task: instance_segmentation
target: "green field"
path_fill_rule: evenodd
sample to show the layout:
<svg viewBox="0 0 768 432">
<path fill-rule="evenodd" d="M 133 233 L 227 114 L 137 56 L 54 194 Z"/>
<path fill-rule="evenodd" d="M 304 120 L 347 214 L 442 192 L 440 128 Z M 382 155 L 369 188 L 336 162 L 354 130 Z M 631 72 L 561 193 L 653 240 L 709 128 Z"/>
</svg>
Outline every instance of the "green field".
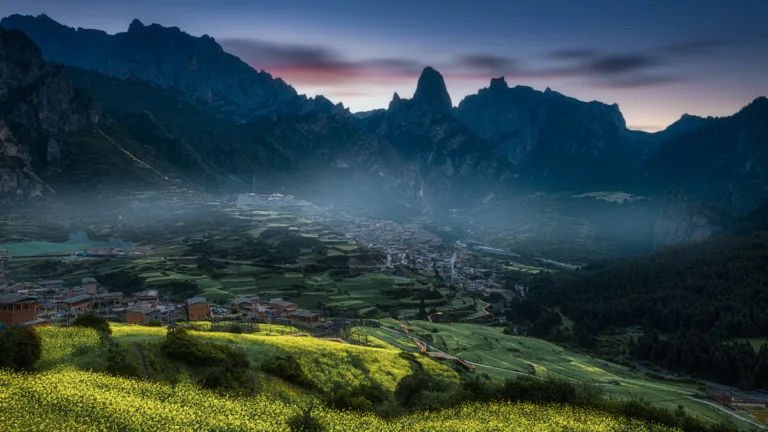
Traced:
<svg viewBox="0 0 768 432">
<path fill-rule="evenodd" d="M 27 374 L 0 370 L 0 416 L 4 430 L 81 430 L 86 431 L 171 430 L 286 431 L 295 430 L 287 423 L 299 415 L 305 407 L 312 407 L 311 416 L 327 431 L 526 431 L 590 431 L 665 432 L 673 429 L 652 426 L 642 422 L 566 405 L 538 405 L 506 402 L 472 403 L 428 413 L 421 412 L 407 413 L 385 420 L 371 413 L 336 410 L 325 405 L 317 393 L 300 389 L 274 377 L 259 375 L 258 394 L 234 397 L 199 387 L 188 374 L 193 372 L 154 355 L 153 342 L 162 340 L 165 330 L 161 328 L 124 325 L 113 325 L 113 334 L 118 343 L 126 347 L 131 356 L 144 355 L 150 370 L 156 370 L 158 361 L 164 362 L 162 380 L 122 377 L 99 372 L 105 361 L 98 356 L 101 339 L 92 329 L 51 327 L 41 329 L 43 354 L 38 373 Z M 417 368 L 450 381 L 459 379 L 455 371 L 424 356 L 401 356 L 402 351 L 379 340 L 371 340 L 378 347 L 365 347 L 303 337 L 243 335 L 193 331 L 194 337 L 242 349 L 255 365 L 274 354 L 293 354 L 321 392 L 336 385 L 354 386 L 372 380 L 393 391 L 399 380 Z"/>
<path fill-rule="evenodd" d="M 687 399 L 701 387 L 696 384 L 654 380 L 641 373 L 626 367 L 572 351 L 539 339 L 502 334 L 502 328 L 465 324 L 433 324 L 423 321 L 409 321 L 408 327 L 412 335 L 425 341 L 436 348 L 465 360 L 498 368 L 478 367 L 477 373 L 486 373 L 496 379 L 503 379 L 521 373 L 528 373 L 530 363 L 535 366 L 537 375 L 599 384 L 607 394 L 620 398 L 638 398 L 672 410 L 681 404 L 691 414 L 713 421 L 732 422 L 736 420 L 709 406 Z M 389 338 L 397 338 L 401 346 L 414 347 L 413 343 L 405 336 L 389 332 Z M 384 319 L 381 323 L 389 327 L 400 327 L 396 320 Z M 372 334 L 385 340 L 380 334 L 386 330 L 379 330 Z"/>
</svg>

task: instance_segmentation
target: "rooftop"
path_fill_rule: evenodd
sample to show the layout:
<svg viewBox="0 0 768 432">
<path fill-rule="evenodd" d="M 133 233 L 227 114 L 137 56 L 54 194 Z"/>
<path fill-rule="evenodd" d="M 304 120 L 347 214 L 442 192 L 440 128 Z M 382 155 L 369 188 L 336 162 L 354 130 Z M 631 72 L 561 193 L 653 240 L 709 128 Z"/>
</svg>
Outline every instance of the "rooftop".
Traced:
<svg viewBox="0 0 768 432">
<path fill-rule="evenodd" d="M 274 304 L 280 306 L 286 307 L 291 306 L 297 306 L 297 304 L 279 299 L 273 299 L 275 300 L 270 300 L 266 303 Z"/>
<path fill-rule="evenodd" d="M 97 281 L 95 278 L 87 277 L 81 279 L 81 283 L 85 284 L 88 283 L 97 283 Z"/>
<path fill-rule="evenodd" d="M 157 297 L 158 295 L 158 291 L 156 290 L 144 290 L 146 291 L 137 292 L 134 297 Z"/>
<path fill-rule="evenodd" d="M 192 305 L 198 303 L 206 303 L 207 305 L 207 300 L 203 297 L 195 297 L 188 300 L 187 301 L 187 305 Z"/>
<path fill-rule="evenodd" d="M 308 318 L 313 318 L 319 316 L 319 314 L 304 310 L 299 309 L 290 314 L 293 316 L 296 316 Z"/>
<path fill-rule="evenodd" d="M 59 284 L 63 284 L 63 281 L 61 280 L 38 280 L 37 283 L 39 285 L 46 285 Z"/>
<path fill-rule="evenodd" d="M 22 301 L 31 300 L 36 300 L 37 297 L 24 294 L 12 293 L 10 294 L 6 294 L 0 295 L 0 304 L 10 304 L 17 303 Z"/>
<path fill-rule="evenodd" d="M 145 305 L 141 304 L 143 305 L 136 305 L 132 306 L 127 309 L 128 312 L 135 312 L 139 313 L 146 314 L 156 311 L 160 312 L 159 308 L 152 307 L 151 305 Z"/>
<path fill-rule="evenodd" d="M 237 298 L 236 298 L 231 302 L 235 305 L 237 305 L 245 303 L 253 303 L 253 298 L 239 297 Z"/>
<path fill-rule="evenodd" d="M 80 295 L 75 296 L 68 298 L 63 299 L 59 301 L 57 302 L 59 303 L 72 304 L 77 303 L 88 300 L 92 297 L 91 296 L 87 294 L 82 294 Z"/>
</svg>

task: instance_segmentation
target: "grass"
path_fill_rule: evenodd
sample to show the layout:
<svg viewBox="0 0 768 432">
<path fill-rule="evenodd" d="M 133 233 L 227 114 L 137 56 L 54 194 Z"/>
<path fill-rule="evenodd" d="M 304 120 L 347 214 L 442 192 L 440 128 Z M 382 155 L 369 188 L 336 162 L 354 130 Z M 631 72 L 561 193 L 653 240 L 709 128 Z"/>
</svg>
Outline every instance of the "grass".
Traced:
<svg viewBox="0 0 768 432">
<path fill-rule="evenodd" d="M 641 373 L 626 367 L 572 351 L 542 340 L 521 336 L 510 336 L 502 333 L 502 328 L 463 324 L 434 324 L 424 321 L 410 321 L 408 326 L 412 335 L 427 341 L 437 348 L 465 360 L 498 368 L 477 367 L 477 373 L 486 373 L 496 379 L 504 379 L 519 373 L 528 373 L 528 364 L 534 364 L 538 376 L 547 376 L 599 384 L 607 394 L 619 398 L 638 398 L 673 411 L 680 404 L 692 415 L 715 422 L 734 422 L 734 418 L 723 414 L 711 407 L 692 401 L 688 397 L 697 391 L 699 386 L 695 384 L 653 380 Z M 389 332 L 391 336 L 399 339 L 401 345 L 414 346 L 407 337 Z M 395 320 L 385 319 L 381 323 L 389 327 L 400 327 Z M 377 332 L 372 335 L 388 341 Z"/>
</svg>

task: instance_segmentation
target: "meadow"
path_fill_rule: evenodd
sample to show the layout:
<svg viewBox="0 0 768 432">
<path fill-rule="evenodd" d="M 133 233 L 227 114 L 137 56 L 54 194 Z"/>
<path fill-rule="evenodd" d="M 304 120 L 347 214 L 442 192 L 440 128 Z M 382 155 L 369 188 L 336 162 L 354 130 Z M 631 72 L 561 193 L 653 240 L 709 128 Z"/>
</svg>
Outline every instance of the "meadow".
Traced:
<svg viewBox="0 0 768 432">
<path fill-rule="evenodd" d="M 503 328 L 482 326 L 470 324 L 434 324 L 423 321 L 408 321 L 410 334 L 426 342 L 434 347 L 464 360 L 492 367 L 477 366 L 476 372 L 487 374 L 498 381 L 529 371 L 529 365 L 533 365 L 538 376 L 548 377 L 597 384 L 610 396 L 621 399 L 639 399 L 673 411 L 680 405 L 692 416 L 714 422 L 735 422 L 732 417 L 722 414 L 719 410 L 689 399 L 701 386 L 691 382 L 659 381 L 633 369 L 563 348 L 558 345 L 535 338 L 503 334 Z M 416 350 L 413 342 L 405 336 L 380 329 L 371 334 L 381 338 L 385 336 L 401 347 Z M 400 327 L 396 320 L 384 319 L 382 324 L 392 328 Z"/>
<path fill-rule="evenodd" d="M 674 429 L 567 405 L 535 405 L 528 403 L 470 403 L 429 413 L 413 413 L 386 420 L 372 414 L 332 409 L 325 405 L 312 393 L 293 387 L 275 378 L 262 378 L 261 391 L 253 396 L 231 396 L 202 388 L 184 376 L 174 383 L 116 376 L 82 369 L 77 357 L 91 356 L 99 337 L 94 330 L 50 327 L 40 331 L 43 342 L 43 355 L 38 372 L 23 373 L 0 370 L 0 424 L 4 430 L 46 431 L 55 430 L 100 431 L 192 430 L 227 431 L 296 431 L 294 420 L 307 414 L 326 431 L 589 431 L 667 432 Z M 398 349 L 379 341 L 380 348 L 363 347 L 315 339 L 283 336 L 240 335 L 208 332 L 193 332 L 197 337 L 221 343 L 238 345 L 254 360 L 268 352 L 292 353 L 303 358 L 302 365 L 321 387 L 340 380 L 348 384 L 372 377 L 390 390 L 412 367 Z M 113 334 L 117 340 L 125 342 L 137 337 L 162 337 L 165 329 L 136 326 L 112 325 Z M 454 371 L 423 357 L 419 362 L 431 374 L 441 374 L 449 379 L 457 378 Z"/>
</svg>

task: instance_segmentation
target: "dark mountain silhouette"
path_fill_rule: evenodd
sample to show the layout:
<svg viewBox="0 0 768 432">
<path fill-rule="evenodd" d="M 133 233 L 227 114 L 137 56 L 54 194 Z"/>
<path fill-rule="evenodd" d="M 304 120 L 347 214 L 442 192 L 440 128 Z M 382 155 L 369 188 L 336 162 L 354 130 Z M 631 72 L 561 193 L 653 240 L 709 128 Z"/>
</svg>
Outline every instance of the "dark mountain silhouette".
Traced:
<svg viewBox="0 0 768 432">
<path fill-rule="evenodd" d="M 41 48 L 46 60 L 96 71 L 118 78 L 137 77 L 172 91 L 181 98 L 217 116 L 239 122 L 243 122 L 277 111 L 295 109 L 294 105 L 302 99 L 291 86 L 265 72 L 258 72 L 236 57 L 225 52 L 215 40 L 209 36 L 193 37 L 175 27 L 168 28 L 155 24 L 147 26 L 134 19 L 126 32 L 110 35 L 103 31 L 68 27 L 58 23 L 45 15 L 33 16 L 11 15 L 0 22 L 5 28 L 22 30 Z"/>
</svg>

